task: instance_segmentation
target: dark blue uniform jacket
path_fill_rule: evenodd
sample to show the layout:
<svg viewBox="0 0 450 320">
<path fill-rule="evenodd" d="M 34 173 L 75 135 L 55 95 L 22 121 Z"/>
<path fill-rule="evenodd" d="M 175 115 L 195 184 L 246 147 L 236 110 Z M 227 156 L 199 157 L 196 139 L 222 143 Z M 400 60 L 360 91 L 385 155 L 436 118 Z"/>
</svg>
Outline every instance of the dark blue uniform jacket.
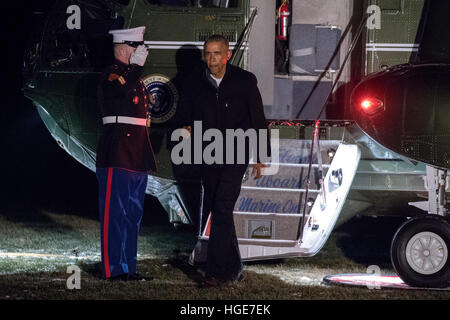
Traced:
<svg viewBox="0 0 450 320">
<path fill-rule="evenodd" d="M 114 167 L 141 172 L 145 172 L 156 171 L 156 163 L 148 133 L 148 127 L 121 123 L 103 125 L 97 151 L 97 159 L 96 166 L 101 168 Z M 100 108 L 101 117 L 112 116 L 124 116 L 138 118 L 147 118 L 149 110 L 149 99 L 147 95 L 146 90 L 140 78 L 143 71 L 143 67 L 135 65 L 126 65 L 118 61 L 114 64 L 106 69 L 101 76 L 97 92 L 98 104 Z"/>
</svg>

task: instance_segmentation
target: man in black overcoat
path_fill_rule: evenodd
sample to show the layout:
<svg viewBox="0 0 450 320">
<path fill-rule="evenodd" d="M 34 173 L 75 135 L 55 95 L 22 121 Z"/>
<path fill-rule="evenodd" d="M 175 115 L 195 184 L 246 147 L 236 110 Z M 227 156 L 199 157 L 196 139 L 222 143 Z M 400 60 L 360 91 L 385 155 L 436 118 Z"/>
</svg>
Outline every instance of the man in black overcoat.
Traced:
<svg viewBox="0 0 450 320">
<path fill-rule="evenodd" d="M 204 214 L 211 214 L 211 226 L 208 244 L 205 286 L 216 286 L 228 281 L 238 281 L 243 279 L 242 270 L 242 265 L 233 217 L 233 210 L 241 189 L 242 179 L 248 166 L 252 153 L 254 160 L 252 174 L 257 179 L 261 177 L 261 170 L 265 165 L 259 157 L 259 152 L 262 147 L 265 155 L 270 156 L 270 139 L 268 134 L 261 96 L 257 86 L 257 79 L 253 74 L 229 63 L 232 53 L 229 49 L 229 44 L 226 38 L 220 35 L 213 35 L 204 44 L 204 67 L 192 72 L 186 79 L 183 86 L 179 106 L 184 124 L 193 129 L 192 136 L 196 134 L 195 130 L 199 127 L 197 121 L 201 121 L 202 132 L 212 129 L 219 130 L 223 136 L 222 159 L 213 163 L 204 158 L 202 162 L 202 183 L 205 191 L 204 200 Z M 255 144 L 251 145 L 247 139 L 244 146 L 237 144 L 238 139 L 226 139 L 226 133 L 227 129 L 255 130 L 258 138 Z M 266 144 L 262 145 L 259 129 L 266 137 Z M 208 143 L 203 142 L 203 150 Z M 234 155 L 230 157 L 231 149 Z"/>
</svg>

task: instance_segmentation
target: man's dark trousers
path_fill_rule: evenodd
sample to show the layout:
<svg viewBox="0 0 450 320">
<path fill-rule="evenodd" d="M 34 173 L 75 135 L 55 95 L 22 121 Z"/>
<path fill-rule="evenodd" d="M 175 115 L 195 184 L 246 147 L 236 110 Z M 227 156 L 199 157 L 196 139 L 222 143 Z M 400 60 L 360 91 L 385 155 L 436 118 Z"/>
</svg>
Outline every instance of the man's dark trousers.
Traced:
<svg viewBox="0 0 450 320">
<path fill-rule="evenodd" d="M 205 190 L 204 205 L 204 212 L 208 214 L 211 210 L 211 224 L 210 237 L 208 242 L 207 263 L 206 270 L 207 274 L 221 280 L 237 280 L 242 272 L 242 265 L 233 217 L 233 213 L 234 207 L 240 193 L 243 178 L 247 165 L 243 165 L 209 166 L 205 165 L 202 170 L 202 182 Z"/>
</svg>

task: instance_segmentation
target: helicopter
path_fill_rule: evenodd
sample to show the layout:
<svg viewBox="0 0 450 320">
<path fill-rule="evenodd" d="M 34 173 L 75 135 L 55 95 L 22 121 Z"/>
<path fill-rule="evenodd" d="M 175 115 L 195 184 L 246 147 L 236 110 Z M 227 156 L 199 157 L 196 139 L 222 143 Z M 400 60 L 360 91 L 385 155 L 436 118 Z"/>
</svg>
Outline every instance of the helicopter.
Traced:
<svg viewBox="0 0 450 320">
<path fill-rule="evenodd" d="M 175 165 L 170 159 L 174 143 L 170 138 L 173 131 L 182 80 L 191 70 L 202 63 L 202 45 L 210 35 L 218 33 L 227 37 L 233 52 L 232 63 L 256 73 L 263 100 L 268 126 L 280 138 L 272 143 L 279 150 L 277 159 L 269 166 L 278 169 L 256 181 L 247 173 L 244 177 L 241 193 L 235 207 L 234 218 L 242 257 L 244 261 L 294 257 L 310 257 L 320 251 L 335 226 L 370 208 L 382 215 L 386 210 L 410 203 L 428 214 L 407 213 L 410 218 L 394 238 L 391 253 L 393 265 L 404 281 L 413 286 L 447 286 L 450 277 L 448 257 L 449 237 L 446 194 L 448 190 L 448 109 L 445 104 L 449 85 L 448 68 L 444 53 L 433 61 L 413 60 L 434 46 L 427 41 L 436 21 L 446 20 L 433 15 L 446 11 L 430 1 L 399 1 L 375 0 L 359 1 L 337 0 L 332 3 L 320 1 L 212 0 L 161 1 L 151 0 L 56 0 L 36 31 L 24 58 L 24 95 L 32 101 L 50 133 L 62 148 L 91 171 L 95 171 L 95 155 L 100 126 L 96 97 L 97 80 L 104 68 L 113 62 L 112 43 L 108 30 L 145 26 L 144 43 L 150 50 L 142 80 L 152 101 L 150 137 L 158 164 L 158 172 L 150 174 L 146 193 L 158 198 L 173 225 L 193 225 L 198 227 L 198 243 L 191 255 L 190 263 L 201 262 L 205 255 L 209 233 L 209 215 L 201 212 L 201 187 L 194 167 L 187 165 Z M 369 11 L 381 20 L 381 30 L 362 22 Z M 420 247 L 420 243 L 432 243 L 434 249 Z M 443 103 L 430 103 L 437 96 Z"/>
</svg>

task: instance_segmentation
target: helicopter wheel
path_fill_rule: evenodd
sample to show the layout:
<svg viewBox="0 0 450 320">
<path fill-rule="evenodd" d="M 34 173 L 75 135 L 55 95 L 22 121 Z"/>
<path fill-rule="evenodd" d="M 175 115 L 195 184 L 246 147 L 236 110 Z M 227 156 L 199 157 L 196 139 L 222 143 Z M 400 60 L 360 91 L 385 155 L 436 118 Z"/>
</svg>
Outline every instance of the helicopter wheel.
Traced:
<svg viewBox="0 0 450 320">
<path fill-rule="evenodd" d="M 442 288 L 450 286 L 450 264 L 449 259 L 450 237 L 450 225 L 447 219 L 440 216 L 432 215 L 426 215 L 412 218 L 403 224 L 398 230 L 395 235 L 391 245 L 391 261 L 396 271 L 402 280 L 407 284 L 414 287 Z"/>
</svg>

